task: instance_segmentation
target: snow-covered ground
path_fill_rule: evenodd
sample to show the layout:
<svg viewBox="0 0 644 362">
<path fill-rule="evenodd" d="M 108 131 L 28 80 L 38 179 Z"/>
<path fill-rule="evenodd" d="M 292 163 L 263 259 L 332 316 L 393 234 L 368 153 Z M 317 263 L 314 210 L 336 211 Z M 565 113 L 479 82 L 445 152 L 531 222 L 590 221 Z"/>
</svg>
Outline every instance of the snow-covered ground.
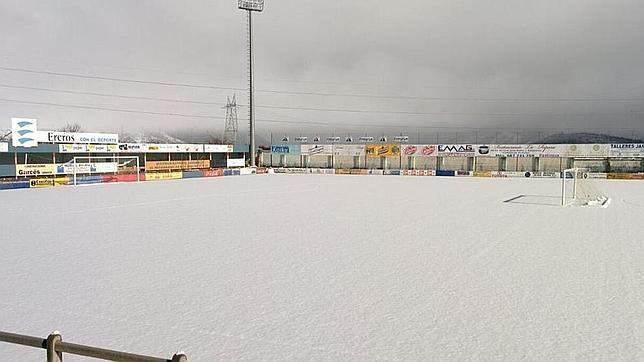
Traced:
<svg viewBox="0 0 644 362">
<path fill-rule="evenodd" d="M 266 175 L 0 192 L 2 215 L 0 229 L 0 330 L 43 336 L 58 328 L 66 341 L 167 357 L 182 348 L 192 362 L 231 359 L 363 360 L 564 359 L 643 360 L 644 350 L 644 183 L 636 181 L 598 181 L 613 200 L 609 208 L 561 208 L 558 204 L 559 180 L 365 176 Z M 2 360 L 44 361 L 44 350 L 0 343 Z M 503 201 L 522 194 L 532 195 L 507 204 Z M 65 361 L 81 360 L 66 354 Z"/>
</svg>

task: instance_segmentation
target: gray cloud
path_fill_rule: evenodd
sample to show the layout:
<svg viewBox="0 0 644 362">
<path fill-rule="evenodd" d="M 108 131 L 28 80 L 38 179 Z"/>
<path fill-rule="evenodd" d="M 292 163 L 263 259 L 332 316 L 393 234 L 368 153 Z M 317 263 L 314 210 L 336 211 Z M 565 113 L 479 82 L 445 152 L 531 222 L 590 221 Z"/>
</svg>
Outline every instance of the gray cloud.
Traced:
<svg viewBox="0 0 644 362">
<path fill-rule="evenodd" d="M 643 3 L 639 1 L 547 0 L 532 2 L 502 0 L 493 2 L 469 1 L 324 1 L 267 0 L 265 13 L 255 14 L 257 90 L 440 98 L 431 100 L 289 94 L 257 92 L 259 128 L 263 132 L 354 132 L 358 130 L 418 132 L 418 127 L 601 128 L 643 129 L 644 81 Z M 0 1 L 0 66 L 138 79 L 212 85 L 236 88 L 246 88 L 245 17 L 234 1 L 206 0 L 183 2 L 165 0 L 131 1 L 68 0 L 52 1 Z M 162 130 L 191 129 L 221 132 L 224 120 L 124 113 L 24 104 L 0 101 L 0 116 L 8 126 L 9 118 L 18 115 L 39 118 L 43 127 L 55 127 L 68 121 L 79 121 L 89 130 Z M 0 71 L 1 83 L 89 92 L 221 102 L 235 91 L 167 87 Z M 0 98 L 42 102 L 223 117 L 226 112 L 217 105 L 201 105 L 87 96 L 0 87 Z M 371 113 L 264 108 L 260 106 L 365 110 Z M 236 91 L 242 103 L 247 104 L 246 91 Z M 566 101 L 534 101 L 541 98 L 570 100 Z M 421 115 L 381 112 L 425 112 Z M 581 102 L 579 98 L 596 98 L 595 102 Z M 511 101 L 506 98 L 523 98 L 531 101 Z"/>
</svg>

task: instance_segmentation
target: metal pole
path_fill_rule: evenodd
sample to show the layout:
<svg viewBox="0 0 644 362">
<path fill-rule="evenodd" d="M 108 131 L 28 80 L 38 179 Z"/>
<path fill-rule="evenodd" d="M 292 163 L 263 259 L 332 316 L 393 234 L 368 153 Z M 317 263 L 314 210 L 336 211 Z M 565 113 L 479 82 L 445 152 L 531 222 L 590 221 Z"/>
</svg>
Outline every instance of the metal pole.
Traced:
<svg viewBox="0 0 644 362">
<path fill-rule="evenodd" d="M 256 167 L 255 157 L 256 157 L 255 135 L 254 102 L 254 94 L 253 71 L 253 48 L 252 44 L 253 42 L 252 19 L 252 11 L 248 9 L 248 45 L 249 67 L 249 105 L 250 137 L 250 167 Z"/>
</svg>

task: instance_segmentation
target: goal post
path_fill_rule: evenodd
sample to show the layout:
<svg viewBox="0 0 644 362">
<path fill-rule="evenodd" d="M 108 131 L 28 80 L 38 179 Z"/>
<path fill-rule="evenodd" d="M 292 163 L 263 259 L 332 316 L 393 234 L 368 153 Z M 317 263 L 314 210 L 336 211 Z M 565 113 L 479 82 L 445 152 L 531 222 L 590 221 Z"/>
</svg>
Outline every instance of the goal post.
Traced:
<svg viewBox="0 0 644 362">
<path fill-rule="evenodd" d="M 579 168 L 566 169 L 562 172 L 561 203 L 562 206 L 607 206 L 610 200 L 606 194 L 599 189 L 594 180 L 591 179 L 587 169 Z"/>
<path fill-rule="evenodd" d="M 66 173 L 73 175 L 73 185 L 78 185 L 79 176 L 112 175 L 136 174 L 136 178 L 130 181 L 140 182 L 140 161 L 138 156 L 78 156 L 62 166 L 70 167 Z"/>
</svg>

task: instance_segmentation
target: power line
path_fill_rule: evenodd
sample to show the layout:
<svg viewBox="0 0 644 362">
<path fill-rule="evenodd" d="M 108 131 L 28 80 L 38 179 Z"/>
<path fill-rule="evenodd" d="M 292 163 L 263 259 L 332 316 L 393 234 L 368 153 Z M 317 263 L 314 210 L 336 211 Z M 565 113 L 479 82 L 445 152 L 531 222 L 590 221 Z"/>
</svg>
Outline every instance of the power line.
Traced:
<svg viewBox="0 0 644 362">
<path fill-rule="evenodd" d="M 492 129 L 505 129 L 508 127 L 488 127 L 484 126 L 474 127 L 450 126 L 397 125 L 377 124 L 360 124 L 343 122 L 339 123 L 303 120 L 296 120 L 290 121 L 286 120 L 264 119 L 257 119 L 258 122 L 280 124 L 311 125 L 318 125 L 330 127 L 358 128 L 363 127 L 401 129 L 442 129 L 461 130 Z M 34 105 L 94 110 L 127 113 L 179 117 L 205 119 L 225 119 L 225 117 L 206 115 L 198 115 L 177 113 L 165 112 L 158 112 L 126 109 L 103 107 L 45 102 L 28 101 L 12 99 L 0 98 L 0 101 Z M 523 130 L 552 130 L 557 129 L 566 130 L 575 129 L 570 127 L 556 128 L 558 127 L 549 127 L 533 128 L 519 128 Z M 583 129 L 615 129 L 630 130 L 633 128 L 587 127 Z"/>
<path fill-rule="evenodd" d="M 392 111 L 359 109 L 327 108 L 303 107 L 297 107 L 266 105 L 258 105 L 257 108 L 270 109 L 293 110 L 328 112 L 353 113 L 380 114 L 413 115 L 444 116 L 444 115 L 457 116 L 531 116 L 542 115 L 537 113 L 504 113 L 448 112 L 426 112 L 404 111 Z M 32 90 L 50 92 L 68 94 L 98 96 L 125 99 L 131 99 L 151 101 L 160 101 L 178 103 L 182 103 L 206 105 L 223 105 L 225 103 L 163 98 L 138 96 L 131 96 L 109 93 L 77 91 L 37 87 L 11 85 L 7 84 L 0 84 L 0 87 L 18 89 Z M 563 114 L 546 114 L 546 116 L 581 116 L 590 114 L 584 114 L 567 113 Z M 626 113 L 611 113 L 607 114 L 600 114 L 606 116 L 617 115 L 621 115 Z M 244 108 L 247 105 L 237 105 Z M 631 112 L 627 114 L 635 114 Z"/>
<path fill-rule="evenodd" d="M 644 101 L 644 98 L 615 98 L 603 97 L 581 98 L 551 98 L 511 97 L 438 97 L 416 96 L 398 96 L 367 94 L 353 93 L 291 91 L 271 89 L 256 89 L 257 92 L 277 94 L 292 95 L 326 96 L 335 97 L 349 97 L 379 99 L 393 99 L 412 100 L 435 101 L 457 101 L 480 102 L 639 102 Z M 89 79 L 103 80 L 129 83 L 196 88 L 205 89 L 226 90 L 247 91 L 244 88 L 226 87 L 211 85 L 166 82 L 98 76 L 46 71 L 12 67 L 6 67 L 0 66 L 0 70 L 29 73 Z"/>
<path fill-rule="evenodd" d="M 32 90 L 67 94 L 84 95 L 108 97 L 126 99 L 132 99 L 152 101 L 160 101 L 178 103 L 184 103 L 206 105 L 224 105 L 226 103 L 210 102 L 191 100 L 174 99 L 150 97 L 136 96 L 129 96 L 110 93 L 89 92 L 81 91 L 74 91 L 58 89 L 14 85 L 4 84 L 0 84 L 0 87 L 7 88 L 17 89 Z"/>
<path fill-rule="evenodd" d="M 54 72 L 20 68 L 4 67 L 0 67 L 0 70 L 47 75 L 70 77 L 76 78 L 89 79 L 112 81 L 129 83 L 144 84 L 181 87 L 206 89 L 227 90 L 234 90 L 243 91 L 243 88 L 225 87 L 210 85 L 202 85 L 182 83 L 176 83 L 156 81 L 151 81 L 134 79 L 130 79 L 110 77 L 85 75 L 70 73 Z"/>
<path fill-rule="evenodd" d="M 104 107 L 81 105 L 63 104 L 59 103 L 45 102 L 28 101 L 12 99 L 0 98 L 0 101 L 17 103 L 21 104 L 40 105 L 57 107 L 82 109 L 107 111 L 116 112 L 131 113 L 153 115 L 180 117 L 192 118 L 215 119 L 224 119 L 224 117 L 203 115 L 196 115 L 176 113 L 166 112 L 162 112 L 146 111 L 125 109 Z"/>
</svg>

